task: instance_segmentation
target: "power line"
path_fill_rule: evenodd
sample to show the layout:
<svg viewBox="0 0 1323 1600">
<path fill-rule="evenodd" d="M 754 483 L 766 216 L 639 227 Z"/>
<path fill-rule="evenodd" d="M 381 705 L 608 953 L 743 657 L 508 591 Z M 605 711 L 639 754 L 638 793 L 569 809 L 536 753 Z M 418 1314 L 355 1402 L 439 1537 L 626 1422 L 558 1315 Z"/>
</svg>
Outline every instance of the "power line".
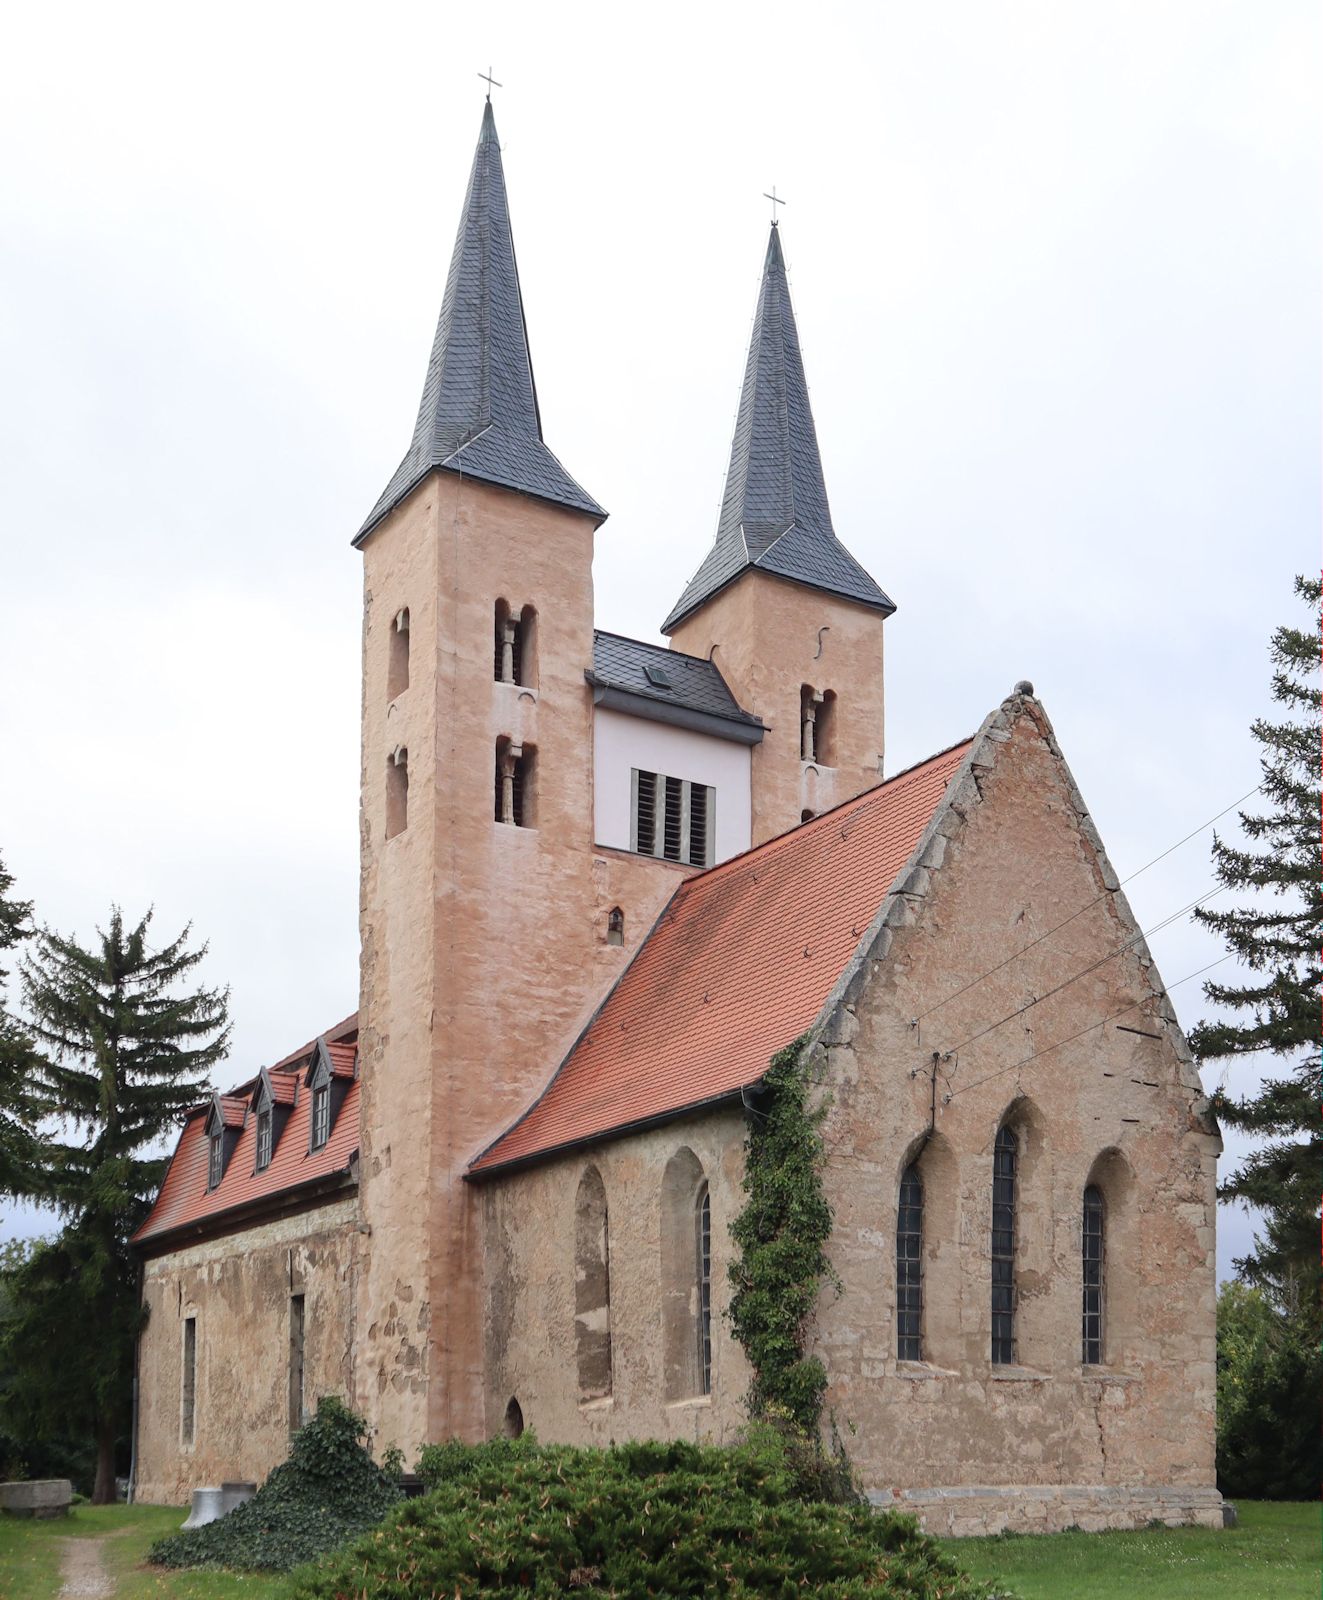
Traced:
<svg viewBox="0 0 1323 1600">
<path fill-rule="evenodd" d="M 914 1020 L 920 1022 L 953 1000 L 1023 956 L 1116 891 L 1106 890 L 1084 906 L 993 967 L 980 974 L 918 1015 Z M 1261 783 L 1163 851 L 1117 884 L 1118 890 L 1128 884 L 1260 791 Z"/>
<path fill-rule="evenodd" d="M 1224 885 L 1219 885 L 1161 920 L 1148 929 L 1140 931 L 1084 968 L 1065 979 L 1041 995 L 1035 996 L 1008 1014 L 951 1047 L 949 1052 L 954 1054 L 1008 1022 L 1024 1014 L 1038 1004 L 1054 996 L 1081 978 L 1088 975 L 1158 932 L 1162 931 L 1226 889 Z"/>
<path fill-rule="evenodd" d="M 1164 997 L 1172 990 L 1231 959 L 1234 952 L 1229 953 L 1166 986 L 1157 996 L 1148 996 L 1116 1011 L 1064 1038 L 1053 1043 L 1002 1069 L 951 1091 L 946 1098 L 948 1102 L 958 1094 L 980 1086 L 1012 1071 L 1016 1071 L 1115 1019 L 1148 1003 L 1151 999 Z"/>
</svg>

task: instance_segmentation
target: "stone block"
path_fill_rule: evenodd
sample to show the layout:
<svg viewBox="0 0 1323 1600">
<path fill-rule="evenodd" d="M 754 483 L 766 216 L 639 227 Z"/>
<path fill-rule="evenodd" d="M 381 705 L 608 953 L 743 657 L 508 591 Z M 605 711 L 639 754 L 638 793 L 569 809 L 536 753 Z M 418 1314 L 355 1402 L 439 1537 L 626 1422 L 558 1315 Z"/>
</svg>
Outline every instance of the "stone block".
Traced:
<svg viewBox="0 0 1323 1600">
<path fill-rule="evenodd" d="M 46 1518 L 67 1515 L 72 1499 L 72 1486 L 69 1480 L 31 1480 L 0 1483 L 0 1510 L 15 1516 Z"/>
</svg>

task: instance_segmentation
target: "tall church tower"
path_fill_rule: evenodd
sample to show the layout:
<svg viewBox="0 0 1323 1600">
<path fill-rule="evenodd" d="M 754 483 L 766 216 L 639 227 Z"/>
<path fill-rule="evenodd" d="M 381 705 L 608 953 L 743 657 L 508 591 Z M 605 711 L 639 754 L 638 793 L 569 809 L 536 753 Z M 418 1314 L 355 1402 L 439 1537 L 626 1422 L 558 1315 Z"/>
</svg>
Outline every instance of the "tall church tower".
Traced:
<svg viewBox="0 0 1323 1600">
<path fill-rule="evenodd" d="M 756 844 L 879 782 L 884 746 L 882 622 L 896 607 L 839 541 L 833 528 L 777 224 L 772 223 L 716 538 L 711 550 L 663 625 L 674 649 L 714 659 L 740 703 L 758 713 L 767 730 L 752 755 L 752 840 Z"/>
<path fill-rule="evenodd" d="M 423 1441 L 493 1432 L 483 1392 L 483 1268 L 478 1195 L 461 1181 L 467 1163 L 531 1101 L 569 1041 L 585 1004 L 602 986 L 603 928 L 613 887 L 593 868 L 592 697 L 584 675 L 593 658 L 592 540 L 605 514 L 543 443 L 494 118 L 487 103 L 410 448 L 354 542 L 364 557 L 361 851 L 361 1224 L 369 1236 L 358 1283 L 358 1397 L 382 1447 L 397 1443 L 411 1457 Z"/>
</svg>

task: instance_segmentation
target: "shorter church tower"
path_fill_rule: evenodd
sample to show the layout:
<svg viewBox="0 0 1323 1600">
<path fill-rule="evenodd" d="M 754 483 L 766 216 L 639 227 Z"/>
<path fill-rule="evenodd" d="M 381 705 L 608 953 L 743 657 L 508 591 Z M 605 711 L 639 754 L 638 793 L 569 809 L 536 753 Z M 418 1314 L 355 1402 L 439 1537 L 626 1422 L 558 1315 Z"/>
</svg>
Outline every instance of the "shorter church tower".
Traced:
<svg viewBox="0 0 1323 1600">
<path fill-rule="evenodd" d="M 675 649 L 714 660 L 740 703 L 761 717 L 767 733 L 752 755 L 752 840 L 754 845 L 878 783 L 882 773 L 884 734 L 882 624 L 896 606 L 838 540 L 833 528 L 777 223 L 772 223 L 716 539 L 711 550 L 663 625 Z"/>
</svg>

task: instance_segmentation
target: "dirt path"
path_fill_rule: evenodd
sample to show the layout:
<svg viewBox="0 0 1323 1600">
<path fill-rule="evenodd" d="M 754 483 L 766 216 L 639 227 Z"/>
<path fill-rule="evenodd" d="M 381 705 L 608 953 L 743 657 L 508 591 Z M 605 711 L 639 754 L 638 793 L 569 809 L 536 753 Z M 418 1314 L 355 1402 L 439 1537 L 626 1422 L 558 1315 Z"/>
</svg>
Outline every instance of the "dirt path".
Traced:
<svg viewBox="0 0 1323 1600">
<path fill-rule="evenodd" d="M 104 1560 L 101 1538 L 67 1538 L 62 1540 L 61 1565 L 62 1586 L 59 1592 L 59 1600 L 108 1600 L 114 1588 Z"/>
</svg>

